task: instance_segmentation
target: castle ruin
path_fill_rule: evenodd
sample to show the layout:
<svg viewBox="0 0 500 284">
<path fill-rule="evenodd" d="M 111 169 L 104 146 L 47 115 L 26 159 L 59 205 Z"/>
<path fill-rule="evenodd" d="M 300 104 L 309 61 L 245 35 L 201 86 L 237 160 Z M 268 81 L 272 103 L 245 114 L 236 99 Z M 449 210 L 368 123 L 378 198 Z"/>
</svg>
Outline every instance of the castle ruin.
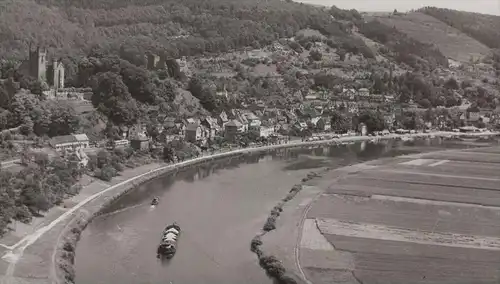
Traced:
<svg viewBox="0 0 500 284">
<path fill-rule="evenodd" d="M 39 47 L 33 50 L 30 46 L 28 61 L 23 64 L 26 68 L 22 68 L 28 75 L 35 78 L 41 82 L 46 82 L 50 88 L 56 90 L 64 88 L 65 75 L 65 71 L 63 63 L 59 60 L 54 60 L 50 63 L 47 58 L 47 50 Z"/>
</svg>

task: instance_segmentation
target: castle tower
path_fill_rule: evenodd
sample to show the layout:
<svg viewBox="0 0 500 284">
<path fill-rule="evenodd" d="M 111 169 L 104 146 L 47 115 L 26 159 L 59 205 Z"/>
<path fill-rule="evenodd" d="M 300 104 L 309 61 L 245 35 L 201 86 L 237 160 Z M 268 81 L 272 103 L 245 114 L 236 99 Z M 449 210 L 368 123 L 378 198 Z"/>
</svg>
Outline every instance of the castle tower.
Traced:
<svg viewBox="0 0 500 284">
<path fill-rule="evenodd" d="M 64 88 L 64 82 L 65 78 L 64 67 L 61 61 L 54 60 L 52 64 L 52 70 L 53 74 L 52 76 L 53 80 L 52 85 L 56 90 Z"/>
<path fill-rule="evenodd" d="M 45 49 L 40 49 L 42 48 L 38 47 L 34 50 L 32 50 L 30 45 L 29 58 L 29 75 L 45 83 L 46 79 L 47 57 L 47 53 Z"/>
<path fill-rule="evenodd" d="M 149 70 L 153 70 L 157 69 L 160 62 L 160 58 L 158 55 L 150 53 L 149 52 L 146 56 L 147 65 L 147 69 Z"/>
</svg>

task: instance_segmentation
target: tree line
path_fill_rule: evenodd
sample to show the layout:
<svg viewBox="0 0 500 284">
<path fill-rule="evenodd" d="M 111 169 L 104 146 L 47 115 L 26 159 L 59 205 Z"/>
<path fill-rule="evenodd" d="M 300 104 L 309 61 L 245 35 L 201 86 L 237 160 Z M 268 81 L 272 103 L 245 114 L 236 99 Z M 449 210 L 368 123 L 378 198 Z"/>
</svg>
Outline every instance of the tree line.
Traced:
<svg viewBox="0 0 500 284">
<path fill-rule="evenodd" d="M 34 216 L 40 216 L 40 212 L 46 211 L 55 205 L 60 205 L 65 199 L 78 193 L 80 188 L 76 183 L 82 175 L 82 171 L 78 165 L 78 160 L 73 156 L 68 159 L 55 158 L 51 162 L 46 154 L 42 153 L 34 153 L 29 156 L 29 166 L 17 173 L 13 173 L 9 171 L 0 170 L 0 236 L 6 231 L 9 224 L 14 221 L 18 221 L 29 224 Z M 5 139 L 2 135 L 1 139 Z"/>
</svg>

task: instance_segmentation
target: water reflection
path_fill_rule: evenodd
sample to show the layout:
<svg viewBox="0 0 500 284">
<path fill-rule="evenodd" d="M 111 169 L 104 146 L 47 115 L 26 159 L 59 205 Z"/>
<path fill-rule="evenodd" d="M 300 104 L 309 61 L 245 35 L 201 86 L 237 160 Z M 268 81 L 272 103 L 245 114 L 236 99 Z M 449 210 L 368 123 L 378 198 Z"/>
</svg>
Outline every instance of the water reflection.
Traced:
<svg viewBox="0 0 500 284">
<path fill-rule="evenodd" d="M 267 161 L 286 161 L 284 170 L 290 171 L 328 167 L 334 168 L 379 158 L 398 156 L 438 150 L 445 148 L 454 149 L 476 147 L 480 145 L 435 137 L 410 141 L 394 140 L 382 140 L 375 142 L 363 142 L 344 145 L 317 145 L 299 148 L 285 148 L 236 156 L 221 160 L 212 161 L 164 175 L 157 180 L 148 182 L 144 185 L 130 192 L 107 208 L 103 213 L 108 213 L 116 211 L 150 199 L 154 196 L 160 195 L 162 191 L 171 186 L 176 180 L 180 180 L 191 183 L 205 178 L 222 170 L 236 169 L 243 164 L 254 164 Z M 163 184 L 159 187 L 153 184 Z"/>
<path fill-rule="evenodd" d="M 271 284 L 258 265 L 253 254 L 248 250 L 248 242 L 261 227 L 268 213 L 262 212 L 262 208 L 271 208 L 288 192 L 290 187 L 312 169 L 323 167 L 335 168 L 377 158 L 449 148 L 463 148 L 472 146 L 437 138 L 404 142 L 392 140 L 341 145 L 312 146 L 304 148 L 284 149 L 236 156 L 222 160 L 212 161 L 165 175 L 140 186 L 115 202 L 106 210 L 107 214 L 94 220 L 85 231 L 77 248 L 77 283 L 167 283 L 169 279 L 177 283 L 254 283 Z M 154 254 L 161 229 L 173 220 L 183 224 L 182 248 L 168 267 L 161 267 Z M 153 196 L 160 196 L 162 202 L 152 210 L 148 204 Z M 223 270 L 207 257 L 212 257 L 224 265 Z"/>
</svg>

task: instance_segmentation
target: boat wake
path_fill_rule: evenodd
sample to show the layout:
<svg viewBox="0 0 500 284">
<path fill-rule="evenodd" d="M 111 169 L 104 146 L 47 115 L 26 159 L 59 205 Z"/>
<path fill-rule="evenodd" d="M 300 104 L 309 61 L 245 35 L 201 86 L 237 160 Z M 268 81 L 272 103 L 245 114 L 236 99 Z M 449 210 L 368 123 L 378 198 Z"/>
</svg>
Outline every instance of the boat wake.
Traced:
<svg viewBox="0 0 500 284">
<path fill-rule="evenodd" d="M 169 266 L 172 260 L 173 259 L 169 259 L 165 257 L 159 257 L 158 260 L 161 264 L 161 266 L 165 267 Z"/>
<path fill-rule="evenodd" d="M 100 215 L 99 218 L 103 218 L 118 214 L 127 211 L 140 207 L 144 205 L 144 203 L 143 203 L 132 206 L 123 208 L 122 208 L 118 210 L 114 211 L 104 214 Z"/>
</svg>

